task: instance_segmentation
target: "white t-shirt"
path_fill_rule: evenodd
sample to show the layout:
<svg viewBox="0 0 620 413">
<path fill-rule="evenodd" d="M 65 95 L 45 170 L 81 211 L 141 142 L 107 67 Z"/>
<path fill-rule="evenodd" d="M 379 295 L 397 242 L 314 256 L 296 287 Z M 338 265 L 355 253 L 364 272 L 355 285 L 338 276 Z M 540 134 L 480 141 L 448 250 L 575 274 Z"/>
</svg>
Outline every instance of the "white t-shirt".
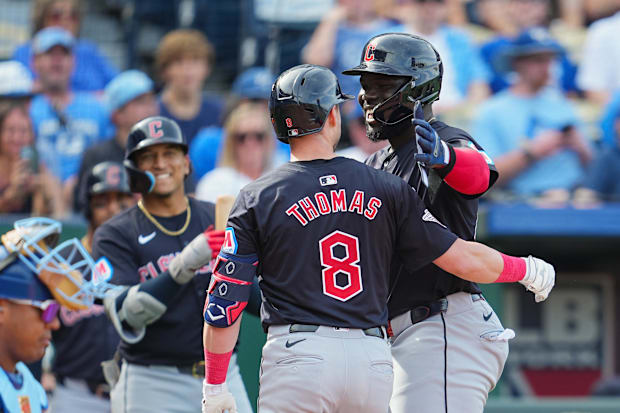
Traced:
<svg viewBox="0 0 620 413">
<path fill-rule="evenodd" d="M 614 15 L 600 20 L 591 25 L 588 30 L 577 78 L 577 83 L 580 88 L 584 90 L 596 91 L 604 90 L 608 91 L 620 88 L 620 11 Z"/>
<path fill-rule="evenodd" d="M 253 181 L 250 178 L 231 168 L 225 167 L 220 167 L 210 171 L 201 178 L 197 185 L 195 194 L 197 199 L 215 203 L 219 195 L 228 195 L 237 196 L 240 190 L 246 185 Z"/>
</svg>

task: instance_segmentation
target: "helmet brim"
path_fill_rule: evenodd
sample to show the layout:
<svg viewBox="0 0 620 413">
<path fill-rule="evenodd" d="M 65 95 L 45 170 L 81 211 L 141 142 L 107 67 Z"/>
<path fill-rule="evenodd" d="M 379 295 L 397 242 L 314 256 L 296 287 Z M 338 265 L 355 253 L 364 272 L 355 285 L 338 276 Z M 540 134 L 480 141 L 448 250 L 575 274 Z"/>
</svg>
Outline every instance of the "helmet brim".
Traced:
<svg viewBox="0 0 620 413">
<path fill-rule="evenodd" d="M 406 73 L 401 73 L 395 70 L 393 65 L 386 64 L 381 62 L 369 62 L 371 63 L 364 62 L 355 67 L 351 68 L 342 72 L 343 75 L 347 75 L 354 76 L 361 75 L 365 73 L 372 73 L 393 76 L 401 76 L 412 77 L 412 74 L 410 72 Z"/>
</svg>

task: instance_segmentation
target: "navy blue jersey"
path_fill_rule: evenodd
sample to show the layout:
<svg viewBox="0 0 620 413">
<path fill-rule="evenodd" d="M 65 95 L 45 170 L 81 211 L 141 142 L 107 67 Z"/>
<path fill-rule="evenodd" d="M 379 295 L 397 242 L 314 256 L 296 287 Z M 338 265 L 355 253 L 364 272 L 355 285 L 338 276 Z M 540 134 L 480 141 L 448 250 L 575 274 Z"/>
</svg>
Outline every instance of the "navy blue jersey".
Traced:
<svg viewBox="0 0 620 413">
<path fill-rule="evenodd" d="M 264 327 L 274 324 L 301 323 L 351 328 L 366 328 L 387 324 L 388 269 L 394 250 L 408 267 L 414 269 L 427 264 L 443 254 L 457 238 L 433 218 L 414 191 L 400 179 L 384 172 L 375 170 L 353 160 L 339 157 L 331 160 L 319 160 L 288 163 L 246 186 L 239 194 L 229 217 L 227 235 L 222 251 L 239 257 L 257 255 L 263 301 L 261 315 Z"/>
<path fill-rule="evenodd" d="M 376 152 L 366 160 L 366 164 L 391 173 L 403 179 L 416 189 L 426 208 L 443 224 L 462 239 L 474 240 L 477 220 L 478 202 L 477 197 L 464 195 L 456 191 L 446 184 L 435 170 L 424 167 L 414 161 L 414 156 L 417 152 L 416 141 L 413 139 L 396 150 L 389 146 Z M 405 268 L 399 257 L 395 255 L 390 274 L 391 290 L 388 305 L 390 319 L 418 305 L 424 305 L 455 292 L 463 292 L 479 293 L 480 290 L 476 283 L 464 280 L 444 271 L 431 263 L 413 272 Z M 433 121 L 432 126 L 442 139 L 456 147 L 470 147 L 481 152 L 487 161 L 491 172 L 489 187 L 496 181 L 498 174 L 491 160 L 469 134 L 463 130 L 449 126 L 442 122 Z"/>
<path fill-rule="evenodd" d="M 95 383 L 103 384 L 105 381 L 100 363 L 112 358 L 119 342 L 119 337 L 111 323 L 106 316 L 102 305 L 95 304 L 88 309 L 72 311 L 62 307 L 59 314 L 59 319 L 61 323 L 61 328 L 52 332 L 55 353 L 52 371 L 60 378 L 67 377 L 86 380 Z"/>
<path fill-rule="evenodd" d="M 134 285 L 156 277 L 167 269 L 172 258 L 182 250 L 184 246 L 209 226 L 214 224 L 214 204 L 190 198 L 191 218 L 190 224 L 184 233 L 178 236 L 169 236 L 159 231 L 137 206 L 131 208 L 117 215 L 99 227 L 95 233 L 93 244 L 93 257 L 97 259 L 102 256 L 107 257 L 113 269 L 112 283 L 122 285 Z M 162 317 L 147 327 L 145 337 L 138 343 L 131 345 L 121 340 L 120 347 L 121 355 L 129 362 L 141 364 L 187 365 L 203 359 L 202 334 L 203 322 L 202 313 L 211 271 L 205 267 L 186 285 L 181 288 Z M 182 227 L 186 219 L 186 211 L 174 217 L 155 217 L 166 229 L 175 230 Z"/>
</svg>

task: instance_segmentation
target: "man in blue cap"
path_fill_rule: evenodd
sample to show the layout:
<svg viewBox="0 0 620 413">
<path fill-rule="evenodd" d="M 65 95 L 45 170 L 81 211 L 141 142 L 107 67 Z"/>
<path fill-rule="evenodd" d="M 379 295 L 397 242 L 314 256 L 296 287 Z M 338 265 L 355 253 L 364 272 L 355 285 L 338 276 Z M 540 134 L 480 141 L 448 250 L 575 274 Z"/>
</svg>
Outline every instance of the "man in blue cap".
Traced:
<svg viewBox="0 0 620 413">
<path fill-rule="evenodd" d="M 89 148 L 84 154 L 80 168 L 78 188 L 82 188 L 84 179 L 94 166 L 102 162 L 112 161 L 122 164 L 125 156 L 125 148 L 129 132 L 132 126 L 144 118 L 157 115 L 158 110 L 153 81 L 143 72 L 136 70 L 128 70 L 117 75 L 106 87 L 104 91 L 104 101 L 110 114 L 110 119 L 115 128 L 114 136 Z"/>
<path fill-rule="evenodd" d="M 37 149 L 43 162 L 56 179 L 65 204 L 60 208 L 59 215 L 64 215 L 70 212 L 73 202 L 73 194 L 82 155 L 87 148 L 103 139 L 108 132 L 109 123 L 106 111 L 91 93 L 73 91 L 70 86 L 70 78 L 74 68 L 73 48 L 76 41 L 69 32 L 57 27 L 49 27 L 38 32 L 33 39 L 33 65 L 41 91 L 41 95 L 36 96 L 31 103 L 30 112 L 36 137 Z"/>
<path fill-rule="evenodd" d="M 558 46 L 543 29 L 531 29 L 516 37 L 502 57 L 505 65 L 510 65 L 518 78 L 510 88 L 497 94 L 483 104 L 474 123 L 474 135 L 495 163 L 499 173 L 498 184 L 519 197 L 542 197 L 543 201 L 555 204 L 567 201 L 570 192 L 582 176 L 583 168 L 591 159 L 591 151 L 581 131 L 581 122 L 574 107 L 566 97 L 550 86 L 550 68 L 559 51 Z"/>
</svg>

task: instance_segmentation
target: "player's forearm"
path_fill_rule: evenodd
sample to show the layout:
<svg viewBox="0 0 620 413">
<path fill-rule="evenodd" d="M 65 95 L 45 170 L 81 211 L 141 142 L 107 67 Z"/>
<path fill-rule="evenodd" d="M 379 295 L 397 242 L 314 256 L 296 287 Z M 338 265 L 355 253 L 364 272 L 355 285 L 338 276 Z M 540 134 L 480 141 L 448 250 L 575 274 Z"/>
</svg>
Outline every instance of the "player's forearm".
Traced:
<svg viewBox="0 0 620 413">
<path fill-rule="evenodd" d="M 479 243 L 465 241 L 461 239 L 457 239 L 451 247 L 441 256 L 433 262 L 443 270 L 469 281 L 480 283 L 492 283 L 496 281 L 503 270 L 504 265 L 501 254 L 495 250 Z"/>
<path fill-rule="evenodd" d="M 236 322 L 229 327 L 222 328 L 212 326 L 205 322 L 203 333 L 203 342 L 205 361 L 205 380 L 208 385 L 219 385 L 225 382 L 232 352 L 237 341 L 241 323 L 241 315 Z"/>
</svg>

